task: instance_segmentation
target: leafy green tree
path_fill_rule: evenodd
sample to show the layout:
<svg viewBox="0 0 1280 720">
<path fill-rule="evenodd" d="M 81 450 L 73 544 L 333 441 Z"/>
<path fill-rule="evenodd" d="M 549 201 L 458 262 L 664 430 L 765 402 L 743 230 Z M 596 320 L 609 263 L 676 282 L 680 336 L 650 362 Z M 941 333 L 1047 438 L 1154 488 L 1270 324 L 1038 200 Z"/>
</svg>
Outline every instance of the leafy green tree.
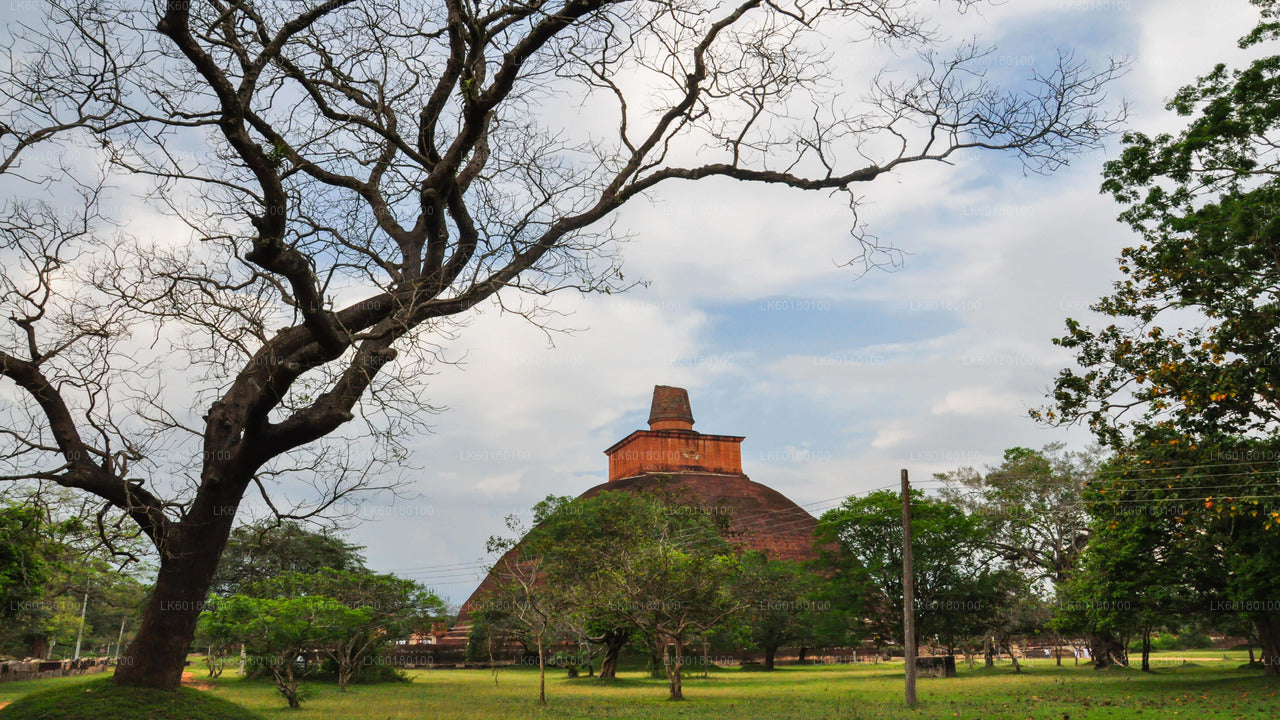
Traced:
<svg viewBox="0 0 1280 720">
<path fill-rule="evenodd" d="M 1068 319 L 1068 334 L 1054 342 L 1075 350 L 1083 372 L 1063 369 L 1054 388 L 1055 406 L 1038 412 L 1049 421 L 1086 421 L 1104 441 L 1119 442 L 1125 427 L 1170 423 L 1188 435 L 1275 431 L 1280 400 L 1280 364 L 1275 339 L 1280 332 L 1275 289 L 1280 281 L 1280 212 L 1280 161 L 1271 138 L 1280 127 L 1280 56 L 1268 55 L 1235 72 L 1222 65 L 1179 92 L 1167 107 L 1192 121 L 1180 134 L 1151 136 L 1136 132 L 1125 135 L 1122 155 L 1106 165 L 1104 188 L 1127 207 L 1120 217 L 1141 237 L 1141 243 L 1123 250 L 1119 265 L 1124 277 L 1093 309 L 1117 320 L 1098 330 Z M 1280 37 L 1276 0 L 1253 0 L 1263 11 L 1264 21 L 1240 42 L 1243 47 L 1265 47 Z"/>
<path fill-rule="evenodd" d="M 641 633 L 672 649 L 673 653 L 667 669 L 670 700 L 683 700 L 682 679 L 685 651 L 695 639 L 702 637 L 745 606 L 744 600 L 734 592 L 733 578 L 739 570 L 738 559 L 734 555 L 717 552 L 712 548 L 674 541 L 668 537 L 660 537 L 653 542 L 628 549 L 618 565 L 606 569 L 600 578 L 609 586 L 616 589 L 615 611 L 634 624 Z"/>
<path fill-rule="evenodd" d="M 604 492 L 583 499 L 549 496 L 533 508 L 533 528 L 521 537 L 515 556 L 538 561 L 539 572 L 546 583 L 572 594 L 572 601 L 563 608 L 561 629 L 585 644 L 596 645 L 603 649 L 600 679 L 615 678 L 620 651 L 639 633 L 652 649 L 661 639 L 637 627 L 629 616 L 619 611 L 616 588 L 604 580 L 610 571 L 619 567 L 636 548 L 646 546 L 664 537 L 678 545 L 701 552 L 710 551 L 726 553 L 730 551 L 723 538 L 726 517 L 721 513 L 716 513 L 681 493 L 660 492 Z M 493 546 L 496 550 L 514 547 L 510 539 Z"/>
<path fill-rule="evenodd" d="M 316 573 L 287 573 L 249 586 L 248 593 L 257 597 L 284 599 L 323 596 L 354 611 L 367 611 L 367 615 L 348 617 L 340 632 L 335 632 L 329 641 L 314 647 L 334 662 L 339 689 L 345 691 L 348 684 L 362 666 L 372 664 L 390 640 L 399 639 L 427 628 L 445 613 L 444 603 L 438 596 L 415 581 L 390 575 L 325 568 Z"/>
<path fill-rule="evenodd" d="M 1248 620 L 1262 648 L 1264 665 L 1269 670 L 1278 645 L 1275 598 L 1280 591 L 1280 581 L 1271 569 L 1280 557 L 1276 534 L 1280 513 L 1274 509 L 1274 461 L 1280 446 L 1273 439 L 1203 438 L 1193 444 L 1169 426 L 1147 429 L 1126 442 L 1085 496 L 1094 519 L 1093 536 L 1077 577 L 1068 583 L 1058 623 L 1095 630 L 1102 645 L 1092 650 L 1099 666 L 1124 659 L 1124 638 L 1140 637 L 1146 669 L 1152 632 L 1197 625 L 1239 630 L 1239 620 Z"/>
<path fill-rule="evenodd" d="M 1199 539 L 1186 522 L 1190 501 L 1182 489 L 1188 482 L 1171 474 L 1154 487 L 1143 479 L 1150 476 L 1154 456 L 1150 453 L 1135 455 L 1136 444 L 1130 444 L 1105 466 L 1083 496 L 1093 519 L 1090 542 L 1077 573 L 1065 585 L 1061 598 L 1059 625 L 1087 628 L 1091 634 L 1091 654 L 1096 667 L 1128 662 L 1126 639 L 1140 637 L 1143 649 L 1142 670 L 1149 671 L 1150 635 L 1163 629 L 1176 629 L 1186 618 L 1206 584 L 1205 563 Z"/>
<path fill-rule="evenodd" d="M 980 611 L 974 614 L 981 618 L 980 626 L 988 640 L 988 647 L 997 654 L 1002 650 L 1007 653 L 1016 671 L 1021 672 L 1021 666 L 1011 646 L 1013 638 L 1021 638 L 1031 641 L 1051 627 L 1052 609 L 1049 603 L 1035 591 L 1025 575 L 1006 568 L 989 574 L 989 579 L 984 580 L 977 596 L 982 600 L 976 604 Z M 986 665 L 992 665 L 990 654 Z"/>
<path fill-rule="evenodd" d="M 317 595 L 283 598 L 234 595 L 227 598 L 214 598 L 210 609 L 201 615 L 201 634 L 215 642 L 244 644 L 248 653 L 267 667 L 278 689 L 293 710 L 301 709 L 301 683 L 313 672 L 315 664 L 304 659 L 306 654 L 349 637 L 371 620 L 373 613 L 369 607 L 352 608 L 331 598 Z"/>
<path fill-rule="evenodd" d="M 1027 575 L 1028 580 L 1038 585 L 1049 583 L 1054 588 L 1037 588 L 1046 593 L 1053 592 L 1069 578 L 1088 540 L 1090 519 L 1081 495 L 1098 468 L 1100 449 L 1072 453 L 1057 442 L 1038 450 L 1017 447 L 1006 450 L 1001 464 L 982 473 L 968 467 L 934 476 L 947 484 L 940 494 L 982 522 L 986 526 L 987 546 L 1004 564 Z M 1024 594 L 1037 595 L 1034 588 L 1017 589 L 1026 584 L 1017 578 L 995 578 L 988 588 L 974 588 L 979 596 L 987 589 L 995 593 L 985 601 L 1005 609 L 1036 606 L 1042 600 Z M 948 625 L 948 635 L 963 637 L 964 623 Z M 987 662 L 992 663 L 992 642 L 988 642 Z M 1059 626 L 1051 623 L 1039 629 L 1051 629 Z M 993 642 L 994 635 L 983 637 Z"/>
<path fill-rule="evenodd" d="M 816 596 L 817 578 L 799 563 L 770 559 L 761 552 L 748 552 L 742 556 L 740 569 L 734 581 L 734 592 L 744 606 L 737 619 L 743 625 L 745 638 L 748 644 L 764 651 L 764 669 L 773 670 L 777 650 L 782 646 L 803 641 L 811 637 L 819 615 L 831 606 Z"/>
<path fill-rule="evenodd" d="M 0 544 L 0 620 L 8 623 L 30 614 L 33 601 L 40 596 L 49 571 L 41 552 L 43 516 L 35 508 L 12 505 L 0 508 L 0 537 L 5 538 Z"/>
<path fill-rule="evenodd" d="M 1280 335 L 1280 263 L 1280 156 L 1275 152 L 1274 135 L 1280 128 L 1280 56 L 1272 52 L 1235 71 L 1221 65 L 1177 93 L 1168 108 L 1189 120 L 1182 133 L 1151 136 L 1141 133 L 1127 134 L 1122 156 L 1106 165 L 1104 188 L 1126 207 L 1120 217 L 1140 236 L 1140 242 L 1121 251 L 1120 269 L 1124 276 L 1093 308 L 1114 320 L 1097 329 L 1068 318 L 1067 334 L 1054 342 L 1075 351 L 1079 369 L 1063 369 L 1054 385 L 1052 405 L 1035 414 L 1050 423 L 1086 422 L 1105 444 L 1132 448 L 1132 455 L 1167 473 L 1138 473 L 1134 478 L 1148 495 L 1160 494 L 1169 476 L 1228 484 L 1212 466 L 1232 466 L 1237 460 L 1222 451 L 1271 441 L 1280 429 L 1280 360 L 1276 340 Z M 1223 505 L 1201 496 L 1199 507 L 1188 507 L 1183 523 L 1203 533 L 1199 559 L 1214 558 L 1231 603 L 1244 602 L 1271 586 L 1253 559 L 1280 556 L 1280 527 L 1237 514 L 1235 525 L 1216 517 Z M 1280 35 L 1280 7 L 1275 0 L 1255 0 L 1263 19 L 1240 43 L 1243 48 L 1272 49 Z M 1254 614 L 1268 674 L 1280 673 L 1280 612 Z M 1230 496 L 1263 496 L 1275 485 L 1246 458 L 1234 466 Z"/>
<path fill-rule="evenodd" d="M 1086 484 L 1097 470 L 1099 452 L 1069 452 L 1060 444 L 1050 444 L 1039 450 L 1017 447 L 1006 450 L 1001 463 L 984 474 L 969 468 L 934 475 L 947 484 L 941 495 L 987 525 L 987 545 L 1010 565 L 1057 584 L 1064 581 L 1088 538 L 1089 518 L 1081 500 Z"/>
<path fill-rule="evenodd" d="M 726 518 L 683 496 L 659 491 L 650 493 L 608 492 L 577 500 L 551 496 L 534 507 L 534 527 L 525 534 L 514 517 L 509 519 L 512 537 L 491 539 L 491 549 L 505 553 L 497 564 L 503 584 L 481 603 L 484 630 L 491 639 L 507 624 L 536 648 L 538 631 L 605 647 L 601 677 L 614 677 L 619 652 L 633 638 L 641 638 L 655 656 L 662 657 L 667 646 L 675 647 L 676 660 L 666 669 L 673 699 L 682 697 L 681 673 L 685 650 L 693 640 L 705 637 L 738 606 L 729 585 L 734 549 L 724 538 Z"/>
<path fill-rule="evenodd" d="M 61 645 L 69 657 L 78 639 L 84 654 L 97 654 L 118 643 L 126 625 L 135 626 L 144 592 L 145 565 L 136 561 L 134 538 L 112 526 L 108 518 L 99 523 L 86 522 L 82 515 L 87 508 L 54 491 L 8 496 L 21 502 L 0 510 L 0 526 L 7 541 L 0 549 L 0 584 L 6 587 L 0 594 L 10 596 L 0 612 L 8 614 L 0 628 L 0 652 L 29 657 L 52 657 Z M 24 579 L 19 586 L 11 585 L 16 573 Z M 17 588 L 26 594 L 21 600 L 12 593 Z M 86 622 L 79 620 L 83 608 Z"/>
<path fill-rule="evenodd" d="M 546 704 L 546 667 L 549 644 L 553 637 L 564 632 L 566 616 L 573 601 L 572 591 L 548 576 L 545 567 L 550 563 L 549 556 L 555 551 L 537 542 L 521 543 L 529 535 L 515 515 L 506 518 L 507 527 L 513 534 L 507 537 L 491 537 L 487 544 L 488 551 L 502 554 L 489 572 L 497 583 L 482 600 L 482 620 L 490 636 L 504 632 L 517 632 L 536 653 L 539 671 L 539 704 Z"/>
<path fill-rule="evenodd" d="M 330 533 L 312 530 L 295 521 L 264 520 L 257 523 L 236 527 L 231 533 L 211 585 L 211 593 L 226 596 L 242 592 L 248 585 L 264 578 L 289 573 L 311 574 L 327 569 L 356 572 L 365 571 L 362 547 L 353 545 Z"/>
<path fill-rule="evenodd" d="M 603 651 L 599 679 L 606 680 L 615 678 L 620 653 L 636 632 L 626 617 L 616 612 L 607 596 L 587 591 L 598 587 L 591 579 L 617 561 L 622 551 L 640 541 L 654 525 L 662 507 L 650 496 L 636 493 L 606 492 L 588 498 L 548 497 L 534 507 L 534 529 L 522 539 L 522 552 L 529 556 L 546 558 L 540 569 L 554 586 L 569 589 L 575 600 L 564 608 L 562 627 L 586 644 L 599 646 Z"/>
<path fill-rule="evenodd" d="M 991 609 L 975 607 L 977 589 L 982 586 L 991 562 L 984 523 L 950 502 L 911 491 L 912 514 L 913 561 L 918 638 L 947 635 L 951 627 L 965 624 Z M 823 514 L 818 525 L 819 542 L 835 544 L 836 550 L 823 556 L 832 573 L 847 582 L 846 588 L 864 597 L 873 638 L 878 644 L 903 637 L 902 536 L 900 494 L 885 490 L 846 499 L 843 504 Z"/>
</svg>

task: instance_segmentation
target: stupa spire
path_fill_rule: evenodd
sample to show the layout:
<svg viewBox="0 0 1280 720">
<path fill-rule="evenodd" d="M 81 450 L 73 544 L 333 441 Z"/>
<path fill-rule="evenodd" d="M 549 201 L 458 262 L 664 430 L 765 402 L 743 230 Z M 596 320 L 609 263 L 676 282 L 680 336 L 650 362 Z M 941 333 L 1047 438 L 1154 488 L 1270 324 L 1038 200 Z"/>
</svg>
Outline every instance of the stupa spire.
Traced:
<svg viewBox="0 0 1280 720">
<path fill-rule="evenodd" d="M 649 422 L 650 430 L 673 430 L 692 431 L 694 422 L 687 390 L 670 386 L 656 385 L 654 389 Z"/>
</svg>

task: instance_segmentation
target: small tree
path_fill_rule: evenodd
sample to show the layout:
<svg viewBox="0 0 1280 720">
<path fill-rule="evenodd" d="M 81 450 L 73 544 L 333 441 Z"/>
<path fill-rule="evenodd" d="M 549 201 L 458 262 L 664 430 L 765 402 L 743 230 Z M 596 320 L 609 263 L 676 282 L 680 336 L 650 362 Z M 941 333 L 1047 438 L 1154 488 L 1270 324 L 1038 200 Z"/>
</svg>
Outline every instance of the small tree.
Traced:
<svg viewBox="0 0 1280 720">
<path fill-rule="evenodd" d="M 250 654 L 267 667 L 278 689 L 293 710 L 301 708 L 300 684 L 314 670 L 314 664 L 306 659 L 307 654 L 351 635 L 355 628 L 368 622 L 372 614 L 368 608 L 351 608 L 330 598 L 315 596 L 284 598 L 259 598 L 237 595 L 222 599 L 215 598 L 211 609 L 201 616 L 202 634 L 216 642 L 243 643 Z"/>
<path fill-rule="evenodd" d="M 621 564 L 602 573 L 607 583 L 618 589 L 614 609 L 647 635 L 674 650 L 667 667 L 670 700 L 683 700 L 682 671 L 685 650 L 694 639 L 708 632 L 731 615 L 745 607 L 745 601 L 733 592 L 732 581 L 739 568 L 738 560 L 730 555 L 718 554 L 697 548 L 682 547 L 664 538 L 645 546 L 634 548 L 623 557 Z"/>
<path fill-rule="evenodd" d="M 498 584 L 483 600 L 489 608 L 487 615 L 490 633 L 504 629 L 518 631 L 533 647 L 537 656 L 539 671 L 539 703 L 546 705 L 546 662 L 549 642 L 564 626 L 565 615 L 571 604 L 570 595 L 544 575 L 546 556 L 538 553 L 535 547 L 523 546 L 520 541 L 526 534 L 518 518 L 509 515 L 506 525 L 513 535 L 505 538 L 491 537 L 487 543 L 489 551 L 503 553 L 490 572 Z"/>
<path fill-rule="evenodd" d="M 385 647 L 389 640 L 407 635 L 415 629 L 427 626 L 444 612 L 444 604 L 437 596 L 414 581 L 385 574 L 324 569 L 316 573 L 290 573 L 250 586 L 250 592 L 258 596 L 280 598 L 325 597 L 353 611 L 362 611 L 360 616 L 348 615 L 327 643 L 316 646 L 317 650 L 333 661 L 340 690 L 345 691 L 348 684 L 362 665 L 371 662 Z"/>
<path fill-rule="evenodd" d="M 550 496 L 533 507 L 534 528 L 519 541 L 519 557 L 539 559 L 538 569 L 547 583 L 570 597 L 561 616 L 564 630 L 585 644 L 600 646 L 604 652 L 599 678 L 615 678 L 620 652 L 638 631 L 635 625 L 617 609 L 618 590 L 606 579 L 636 548 L 646 546 L 665 534 L 679 545 L 704 549 L 715 547 L 727 553 L 721 537 L 723 517 L 709 511 L 685 495 L 662 492 L 605 492 L 591 497 L 575 499 Z M 649 635 L 650 645 L 658 639 Z"/>
<path fill-rule="evenodd" d="M 815 624 L 815 616 L 828 607 L 823 600 L 814 598 L 816 579 L 797 563 L 770 559 L 761 552 L 748 552 L 741 559 L 741 569 L 735 578 L 733 591 L 744 607 L 737 618 L 742 624 L 746 641 L 764 651 L 764 669 L 773 670 L 777 650 L 784 645 L 812 637 Z"/>
</svg>

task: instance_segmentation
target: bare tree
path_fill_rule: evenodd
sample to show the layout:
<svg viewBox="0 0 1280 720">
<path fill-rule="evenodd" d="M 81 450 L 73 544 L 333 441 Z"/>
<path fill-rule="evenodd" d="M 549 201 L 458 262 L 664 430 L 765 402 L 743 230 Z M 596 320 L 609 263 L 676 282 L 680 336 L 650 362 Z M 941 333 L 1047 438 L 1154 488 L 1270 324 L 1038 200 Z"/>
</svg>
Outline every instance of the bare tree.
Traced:
<svg viewBox="0 0 1280 720">
<path fill-rule="evenodd" d="M 494 638 L 515 636 L 531 642 L 538 658 L 539 676 L 539 704 L 546 705 L 546 670 L 547 644 L 564 632 L 564 619 L 573 603 L 567 588 L 548 582 L 544 572 L 545 558 L 535 553 L 524 553 L 519 541 L 527 534 L 527 529 L 515 515 L 506 518 L 507 529 L 513 534 L 506 537 L 493 536 L 486 542 L 489 553 L 501 553 L 489 573 L 497 581 L 476 610 L 487 624 L 486 634 L 491 643 Z"/>
<path fill-rule="evenodd" d="M 993 86 L 982 73 L 984 51 L 971 44 L 945 57 L 930 26 L 905 0 L 752 0 L 725 3 L 676 0 L 337 0 L 273 3 L 238 0 L 50 0 L 45 21 L 9 25 L 9 63 L 3 68 L 0 155 L 6 183 L 42 199 L 10 201 L 1 231 L 0 303 L 11 322 L 0 338 L 0 373 L 10 381 L 0 435 L 4 479 L 47 481 L 85 492 L 136 523 L 158 550 L 159 574 L 142 625 L 115 672 L 120 683 L 174 688 L 219 554 L 248 492 L 285 518 L 331 514 L 351 492 L 395 484 L 382 478 L 405 457 L 399 439 L 422 420 L 424 383 L 457 319 L 484 302 L 536 317 L 537 297 L 560 289 L 611 290 L 625 286 L 614 251 L 613 213 L 669 181 L 723 177 L 855 196 L 853 188 L 909 162 L 947 161 L 964 148 L 1010 151 L 1036 171 L 1051 171 L 1079 150 L 1096 147 L 1123 114 L 1105 111 L 1105 85 L 1120 69 L 1093 70 L 1068 56 L 1012 93 Z M 876 77 L 864 102 L 853 103 L 835 81 L 837 51 L 828 32 L 921 51 L 920 75 Z M 149 235 L 121 222 L 123 213 L 157 212 L 167 225 Z M 862 261 L 883 263 L 885 249 L 863 236 Z"/>
</svg>

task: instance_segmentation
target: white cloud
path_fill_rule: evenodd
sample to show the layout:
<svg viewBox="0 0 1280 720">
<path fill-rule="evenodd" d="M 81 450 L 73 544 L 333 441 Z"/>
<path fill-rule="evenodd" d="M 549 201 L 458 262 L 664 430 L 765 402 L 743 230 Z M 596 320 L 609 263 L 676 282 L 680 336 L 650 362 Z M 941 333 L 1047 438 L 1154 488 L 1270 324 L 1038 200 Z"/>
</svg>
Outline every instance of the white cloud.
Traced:
<svg viewBox="0 0 1280 720">
<path fill-rule="evenodd" d="M 1019 411 L 1021 404 L 1020 398 L 1014 393 L 1000 391 L 988 386 L 952 390 L 946 393 L 942 400 L 934 405 L 930 411 L 934 415 L 985 416 Z"/>
</svg>

